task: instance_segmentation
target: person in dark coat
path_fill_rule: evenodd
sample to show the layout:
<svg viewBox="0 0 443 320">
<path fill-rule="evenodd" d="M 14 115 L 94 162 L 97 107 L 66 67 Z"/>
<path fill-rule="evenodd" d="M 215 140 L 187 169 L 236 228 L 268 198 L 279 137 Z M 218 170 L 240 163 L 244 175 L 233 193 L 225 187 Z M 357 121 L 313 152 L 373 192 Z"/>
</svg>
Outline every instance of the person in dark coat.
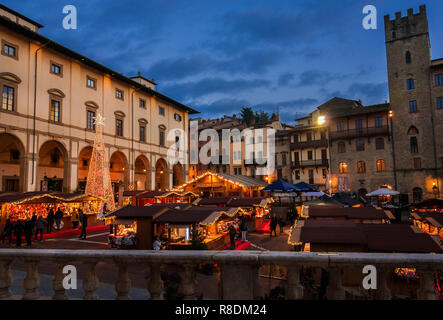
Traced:
<svg viewBox="0 0 443 320">
<path fill-rule="evenodd" d="M 32 244 L 32 238 L 34 226 L 34 224 L 31 219 L 28 218 L 25 222 L 24 227 L 24 234 L 27 242 L 27 246 L 30 247 Z"/>
<path fill-rule="evenodd" d="M 244 220 L 242 220 L 240 225 L 240 229 L 242 237 L 242 241 L 245 242 L 247 241 L 247 228 L 246 224 Z"/>
<path fill-rule="evenodd" d="M 284 221 L 282 217 L 279 217 L 278 220 L 278 224 L 280 229 L 280 233 L 283 233 L 284 231 L 284 225 L 285 225 Z"/>
<path fill-rule="evenodd" d="M 5 225 L 2 236 L 2 244 L 6 243 L 5 242 L 5 238 L 8 237 L 9 241 L 9 245 L 13 244 L 12 243 L 12 239 L 13 225 L 10 220 L 11 219 L 7 219 Z"/>
<path fill-rule="evenodd" d="M 273 214 L 271 218 L 270 225 L 270 236 L 272 236 L 273 231 L 276 237 L 277 235 L 276 231 L 277 225 L 277 218 L 275 214 Z"/>
<path fill-rule="evenodd" d="M 43 239 L 44 226 L 48 223 L 40 214 L 36 222 L 35 240 L 37 241 L 38 235 L 39 233 L 40 235 L 40 242 L 44 240 Z"/>
<path fill-rule="evenodd" d="M 54 220 L 54 212 L 53 208 L 51 208 L 48 213 L 47 216 L 47 224 L 48 222 L 47 229 L 47 233 L 51 233 L 52 232 L 52 228 Z"/>
<path fill-rule="evenodd" d="M 59 231 L 61 229 L 60 225 L 63 217 L 63 213 L 60 208 L 61 207 L 58 207 L 56 212 L 55 213 L 55 219 L 57 231 Z"/>
<path fill-rule="evenodd" d="M 86 230 L 88 223 L 88 216 L 86 214 L 82 213 L 81 218 L 82 229 L 81 233 L 79 237 L 80 238 L 84 240 L 86 240 Z"/>
<path fill-rule="evenodd" d="M 236 245 L 235 244 L 235 239 L 236 231 L 233 225 L 230 225 L 228 229 L 229 231 L 230 240 L 230 244 L 232 249 L 235 249 Z"/>
<path fill-rule="evenodd" d="M 21 247 L 23 233 L 24 227 L 22 222 L 20 221 L 22 220 L 18 220 L 14 227 L 14 234 L 16 238 L 16 245 L 17 247 Z"/>
</svg>

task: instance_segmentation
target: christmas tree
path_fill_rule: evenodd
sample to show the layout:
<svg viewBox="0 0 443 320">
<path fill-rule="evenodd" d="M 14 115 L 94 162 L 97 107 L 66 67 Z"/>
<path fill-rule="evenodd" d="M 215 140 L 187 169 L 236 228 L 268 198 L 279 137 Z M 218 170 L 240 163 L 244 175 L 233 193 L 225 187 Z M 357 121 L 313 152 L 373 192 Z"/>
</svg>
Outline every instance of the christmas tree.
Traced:
<svg viewBox="0 0 443 320">
<path fill-rule="evenodd" d="M 95 119 L 96 133 L 89 169 L 85 193 L 89 195 L 101 198 L 103 202 L 107 207 L 111 211 L 115 209 L 115 205 L 108 160 L 105 148 L 103 135 L 104 121 L 105 119 L 99 113 Z"/>
</svg>

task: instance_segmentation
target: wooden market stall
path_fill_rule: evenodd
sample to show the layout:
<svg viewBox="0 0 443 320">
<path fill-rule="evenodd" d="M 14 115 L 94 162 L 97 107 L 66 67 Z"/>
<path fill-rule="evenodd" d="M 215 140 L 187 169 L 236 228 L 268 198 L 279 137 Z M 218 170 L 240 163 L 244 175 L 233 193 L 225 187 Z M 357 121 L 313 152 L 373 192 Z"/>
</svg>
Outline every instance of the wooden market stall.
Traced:
<svg viewBox="0 0 443 320">
<path fill-rule="evenodd" d="M 264 222 L 265 217 L 269 215 L 271 210 L 271 205 L 276 201 L 271 197 L 256 197 L 254 198 L 233 198 L 226 206 L 233 207 L 239 207 L 244 211 L 244 215 L 245 221 L 250 230 L 253 231 Z"/>
<path fill-rule="evenodd" d="M 192 192 L 188 191 L 184 192 L 176 191 L 123 191 L 123 205 L 143 206 L 148 204 L 169 203 L 191 203 L 197 199 L 198 195 Z"/>
<path fill-rule="evenodd" d="M 213 206 L 203 206 L 199 207 L 193 207 L 183 210 L 169 210 L 157 217 L 154 221 L 156 225 L 156 234 L 160 239 L 167 249 L 176 250 L 186 249 L 191 246 L 192 232 L 198 232 L 204 237 L 204 241 L 210 250 L 214 250 L 222 248 L 229 242 L 228 229 L 231 224 L 238 230 L 240 222 L 240 218 L 244 213 L 241 208 L 215 207 Z"/>
<path fill-rule="evenodd" d="M 109 236 L 109 242 L 112 247 L 117 248 L 133 249 L 152 250 L 154 230 L 153 220 L 165 212 L 171 210 L 176 210 L 164 205 L 136 206 L 127 205 L 108 214 L 106 218 L 113 227 L 112 232 Z"/>
<path fill-rule="evenodd" d="M 61 193 L 55 192 L 51 193 L 45 192 L 29 192 L 25 193 L 17 193 L 0 195 L 1 214 L 0 225 L 3 226 L 6 219 L 11 219 L 12 223 L 18 220 L 25 220 L 32 217 L 33 214 L 40 215 L 46 218 L 51 207 L 55 212 L 59 207 L 63 213 L 62 229 L 69 229 L 73 227 L 71 221 L 71 216 L 75 210 L 82 209 L 84 213 L 88 215 L 88 224 L 93 225 L 97 223 L 97 215 L 100 210 L 99 205 L 101 200 L 95 197 L 78 193 Z"/>
<path fill-rule="evenodd" d="M 260 190 L 267 186 L 266 182 L 248 176 L 240 175 L 233 175 L 218 173 L 208 171 L 203 174 L 175 188 L 176 191 L 190 191 L 204 198 L 211 197 L 225 197 L 229 196 L 242 197 L 256 197 L 260 195 Z"/>
</svg>

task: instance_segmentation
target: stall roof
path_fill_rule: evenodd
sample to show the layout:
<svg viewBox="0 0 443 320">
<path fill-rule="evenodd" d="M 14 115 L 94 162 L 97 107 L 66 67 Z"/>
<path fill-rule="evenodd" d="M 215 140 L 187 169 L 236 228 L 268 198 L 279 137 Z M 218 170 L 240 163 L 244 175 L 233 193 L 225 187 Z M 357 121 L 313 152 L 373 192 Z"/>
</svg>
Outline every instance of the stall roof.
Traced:
<svg viewBox="0 0 443 320">
<path fill-rule="evenodd" d="M 174 210 L 169 207 L 165 206 L 133 206 L 129 205 L 116 210 L 106 216 L 114 216 L 118 219 L 119 218 L 129 219 L 140 218 L 153 218 L 153 219 L 167 211 Z"/>
<path fill-rule="evenodd" d="M 362 203 L 358 200 L 351 197 L 347 194 L 343 192 L 339 192 L 341 193 L 337 193 L 332 196 L 333 199 L 345 205 L 349 206 L 353 206 L 361 204 Z"/>
<path fill-rule="evenodd" d="M 95 200 L 99 198 L 90 196 L 85 194 L 77 193 L 43 192 L 28 192 L 24 193 L 19 193 L 0 195 L 0 203 L 21 204 L 50 203 L 74 202 L 79 201 Z"/>
<path fill-rule="evenodd" d="M 312 218 L 321 217 L 344 217 L 348 219 L 369 219 L 373 220 L 384 219 L 392 219 L 393 217 L 389 211 L 389 214 L 382 209 L 378 209 L 374 207 L 345 207 L 327 206 L 323 206 L 315 205 L 309 207 L 308 216 Z"/>
<path fill-rule="evenodd" d="M 415 203 L 410 205 L 410 207 L 419 209 L 423 208 L 436 209 L 443 209 L 443 199 L 440 199 L 434 198 L 432 199 L 428 199 L 423 201 L 419 203 Z"/>
<path fill-rule="evenodd" d="M 230 207 L 252 207 L 257 206 L 264 207 L 268 205 L 269 203 L 273 203 L 275 201 L 271 198 L 267 197 L 258 197 L 256 198 L 233 198 L 227 205 Z"/>
<path fill-rule="evenodd" d="M 204 225 L 209 225 L 215 222 L 219 219 L 224 216 L 233 217 L 243 210 L 239 208 L 216 207 L 206 206 L 201 207 L 192 207 L 182 211 L 176 210 L 170 210 L 164 213 L 154 220 L 158 223 L 185 224 L 191 224 L 198 223 Z"/>
<path fill-rule="evenodd" d="M 436 238 L 426 234 L 414 226 L 399 224 L 356 224 L 351 221 L 324 221 L 307 220 L 300 221 L 291 229 L 288 240 L 289 244 L 313 243 L 349 245 L 364 245 L 367 251 L 374 252 L 436 252 L 440 253 L 443 252 L 443 247 L 438 242 Z"/>
<path fill-rule="evenodd" d="M 211 197 L 207 198 L 204 198 L 200 199 L 197 203 L 199 205 L 227 205 L 234 199 L 231 197 Z"/>
<path fill-rule="evenodd" d="M 344 204 L 338 201 L 327 195 L 324 195 L 316 199 L 304 202 L 303 205 L 307 206 L 316 205 L 327 205 L 343 207 L 344 205 Z"/>
</svg>

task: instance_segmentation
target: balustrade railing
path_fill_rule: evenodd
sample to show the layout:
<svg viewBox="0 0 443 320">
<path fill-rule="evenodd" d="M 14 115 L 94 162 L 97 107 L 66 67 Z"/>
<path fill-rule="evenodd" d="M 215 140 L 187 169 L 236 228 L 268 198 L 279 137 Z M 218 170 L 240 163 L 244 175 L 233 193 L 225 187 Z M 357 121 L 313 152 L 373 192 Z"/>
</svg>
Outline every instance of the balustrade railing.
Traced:
<svg viewBox="0 0 443 320">
<path fill-rule="evenodd" d="M 16 261 L 24 262 L 26 266 L 26 276 L 23 282 L 24 294 L 21 298 L 25 300 L 35 300 L 40 298 L 38 289 L 40 284 L 38 266 L 41 261 L 51 261 L 55 267 L 52 285 L 54 292 L 52 299 L 60 300 L 69 299 L 63 284 L 63 267 L 74 262 L 83 264 L 85 271 L 83 282 L 84 299 L 99 299 L 97 292 L 100 276 L 96 272 L 97 263 L 102 262 L 116 265 L 118 269 L 115 283 L 116 299 L 129 299 L 131 284 L 128 272 L 128 266 L 134 264 L 147 269 L 147 289 L 154 300 L 163 298 L 164 286 L 162 278 L 162 269 L 168 264 L 181 265 L 183 269 L 181 291 L 185 299 L 195 299 L 196 289 L 196 268 L 201 262 L 220 265 L 220 276 L 208 278 L 209 284 L 219 286 L 220 299 L 257 299 L 262 297 L 258 272 L 259 268 L 265 266 L 282 266 L 286 268 L 285 293 L 287 299 L 303 299 L 305 289 L 301 280 L 302 270 L 307 267 L 318 267 L 328 271 L 329 278 L 326 294 L 328 299 L 346 299 L 345 289 L 342 283 L 342 271 L 346 268 L 353 267 L 362 268 L 366 265 L 375 265 L 378 275 L 375 299 L 388 299 L 392 297 L 387 279 L 387 271 L 398 267 L 407 268 L 416 268 L 421 281 L 416 295 L 418 299 L 438 299 L 434 278 L 435 272 L 443 270 L 443 255 L 433 254 L 387 254 L 365 253 L 327 253 L 235 251 L 162 251 L 60 250 L 0 249 L 0 299 L 12 299 L 11 287 L 12 281 L 11 264 Z"/>
</svg>

